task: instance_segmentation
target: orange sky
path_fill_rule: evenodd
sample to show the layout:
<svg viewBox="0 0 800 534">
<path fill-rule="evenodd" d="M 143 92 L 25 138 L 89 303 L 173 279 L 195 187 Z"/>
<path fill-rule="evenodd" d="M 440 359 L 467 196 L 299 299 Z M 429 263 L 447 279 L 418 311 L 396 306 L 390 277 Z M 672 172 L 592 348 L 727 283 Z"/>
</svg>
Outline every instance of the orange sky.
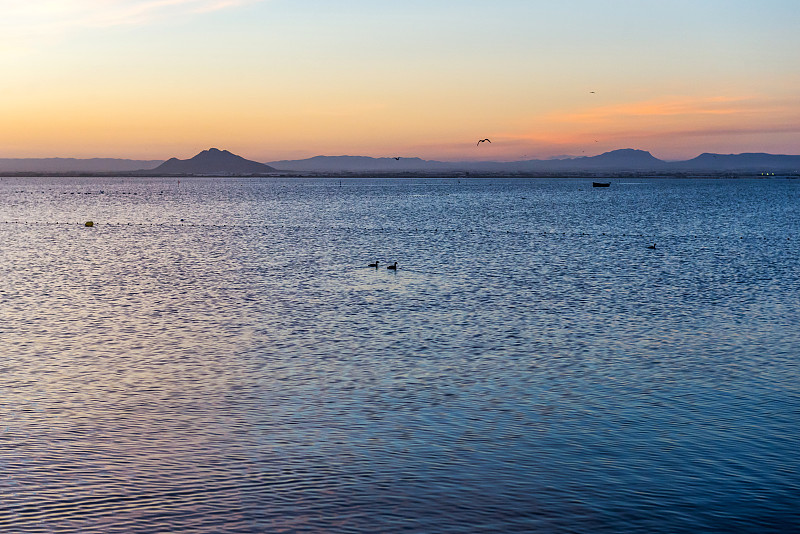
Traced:
<svg viewBox="0 0 800 534">
<path fill-rule="evenodd" d="M 734 153 L 752 151 L 800 154 L 800 16 L 793 2 L 706 1 L 702 2 L 597 2 L 569 0 L 555 4 L 523 1 L 333 2 L 297 0 L 63 0 L 59 2 L 13 2 L 0 23 L 0 122 L 0 157 L 113 157 L 155 159 L 187 157 L 213 145 L 261 161 L 328 155 L 412 156 L 446 160 L 477 159 L 507 160 L 595 154 L 618 148 L 641 148 L 665 159 L 687 159 L 703 152 Z M 476 146 L 476 139 L 487 137 L 493 141 Z"/>
</svg>

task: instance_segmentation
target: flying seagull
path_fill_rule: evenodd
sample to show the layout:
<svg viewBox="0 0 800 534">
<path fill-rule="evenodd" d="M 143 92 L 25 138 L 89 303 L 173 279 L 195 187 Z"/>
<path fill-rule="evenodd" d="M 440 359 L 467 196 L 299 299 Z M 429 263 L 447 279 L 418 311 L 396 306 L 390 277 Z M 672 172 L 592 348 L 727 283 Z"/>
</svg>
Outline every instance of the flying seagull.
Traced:
<svg viewBox="0 0 800 534">
<path fill-rule="evenodd" d="M 480 145 L 480 143 L 487 142 L 491 143 L 490 139 L 486 138 L 487 139 L 482 139 L 478 141 L 476 146 Z"/>
<path fill-rule="evenodd" d="M 398 160 L 402 158 L 399 157 L 395 157 L 392 159 Z"/>
</svg>

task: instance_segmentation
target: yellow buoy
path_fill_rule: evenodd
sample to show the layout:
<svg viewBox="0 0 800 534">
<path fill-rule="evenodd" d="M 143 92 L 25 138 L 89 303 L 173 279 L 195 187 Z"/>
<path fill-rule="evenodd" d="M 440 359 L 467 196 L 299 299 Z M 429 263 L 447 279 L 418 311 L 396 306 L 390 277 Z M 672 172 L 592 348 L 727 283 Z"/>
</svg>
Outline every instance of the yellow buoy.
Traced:
<svg viewBox="0 0 800 534">
<path fill-rule="evenodd" d="M 93 221 L 87 221 L 86 223 L 85 221 L 85 226 L 88 227 L 93 227 L 94 224 Z"/>
</svg>

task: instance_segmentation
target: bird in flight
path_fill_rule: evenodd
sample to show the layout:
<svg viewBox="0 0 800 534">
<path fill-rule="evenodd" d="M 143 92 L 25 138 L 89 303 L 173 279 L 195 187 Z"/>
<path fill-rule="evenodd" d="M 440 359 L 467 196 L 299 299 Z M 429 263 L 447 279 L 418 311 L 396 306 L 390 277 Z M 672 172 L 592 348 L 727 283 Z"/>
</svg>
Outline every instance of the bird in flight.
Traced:
<svg viewBox="0 0 800 534">
<path fill-rule="evenodd" d="M 590 94 L 595 94 L 595 91 L 589 91 Z"/>
<path fill-rule="evenodd" d="M 402 158 L 399 157 L 395 157 L 392 159 L 398 160 Z"/>
<path fill-rule="evenodd" d="M 490 139 L 486 138 L 487 139 L 482 139 L 478 141 L 476 146 L 480 145 L 480 143 L 487 142 L 491 143 Z"/>
</svg>

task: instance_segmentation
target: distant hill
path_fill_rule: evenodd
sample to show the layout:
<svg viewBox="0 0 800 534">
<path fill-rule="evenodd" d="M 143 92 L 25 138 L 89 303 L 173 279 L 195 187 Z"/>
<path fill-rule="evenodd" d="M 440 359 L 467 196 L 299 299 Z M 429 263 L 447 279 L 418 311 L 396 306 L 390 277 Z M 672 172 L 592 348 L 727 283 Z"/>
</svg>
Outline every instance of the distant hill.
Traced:
<svg viewBox="0 0 800 534">
<path fill-rule="evenodd" d="M 690 160 L 672 163 L 673 168 L 688 170 L 733 171 L 743 170 L 747 171 L 774 172 L 800 172 L 800 156 L 794 155 L 776 155 L 764 153 L 718 154 L 705 153 Z"/>
<path fill-rule="evenodd" d="M 0 172 L 13 173 L 78 173 L 82 172 L 101 173 L 129 172 L 154 168 L 161 164 L 164 160 L 141 160 L 106 158 L 77 159 L 73 158 L 0 158 Z"/>
<path fill-rule="evenodd" d="M 228 151 L 212 148 L 204 151 L 189 159 L 183 160 L 175 158 L 170 159 L 150 171 L 151 174 L 198 174 L 213 175 L 220 174 L 227 175 L 271 173 L 277 170 L 268 165 L 243 158 Z"/>
<path fill-rule="evenodd" d="M 783 172 L 800 173 L 800 155 L 742 154 L 735 155 L 703 154 L 691 160 L 670 162 L 659 159 L 646 151 L 628 148 L 610 151 L 596 156 L 503 162 L 489 161 L 445 162 L 412 158 L 377 158 L 354 156 L 316 156 L 308 159 L 275 161 L 268 163 L 281 170 L 300 172 L 501 172 L 686 172 L 692 171 L 709 172 L 729 172 L 733 171 L 756 172 Z"/>
<path fill-rule="evenodd" d="M 590 157 L 504 162 L 481 161 L 475 162 L 444 162 L 411 158 L 377 158 L 354 156 L 318 156 L 301 160 L 269 162 L 269 164 L 281 170 L 312 172 L 404 172 L 465 171 L 488 172 L 584 171 L 629 170 L 649 170 L 662 169 L 670 164 L 652 156 L 649 152 L 631 149 L 621 149 Z"/>
<path fill-rule="evenodd" d="M 341 155 L 343 156 L 320 156 L 299 160 L 285 160 L 270 162 L 268 164 L 280 170 L 303 172 L 419 172 L 454 169 L 453 164 L 435 161 L 423 160 L 416 157 L 407 158 L 403 157 L 388 157 L 376 158 L 370 157 Z"/>
<path fill-rule="evenodd" d="M 262 163 L 245 159 L 226 150 L 210 148 L 185 161 L 175 158 L 167 160 L 139 160 L 104 158 L 79 159 L 69 158 L 0 158 L 0 173 L 125 173 L 149 175 L 159 174 L 214 175 L 246 175 L 282 172 L 337 173 L 423 173 L 474 172 L 497 173 L 566 173 L 577 172 L 600 173 L 624 172 L 711 173 L 738 172 L 758 173 L 765 172 L 800 174 L 800 155 L 779 155 L 763 153 L 723 154 L 705 153 L 687 161 L 663 161 L 646 151 L 627 148 L 587 157 L 568 157 L 503 162 L 495 161 L 476 161 L 446 162 L 409 157 L 321 156 L 298 160 L 285 160 Z"/>
<path fill-rule="evenodd" d="M 591 170 L 610 170 L 614 169 L 637 170 L 660 170 L 668 167 L 668 163 L 653 156 L 649 152 L 635 149 L 619 149 L 591 157 L 578 158 L 570 160 L 560 160 L 561 164 L 569 167 L 573 166 L 584 169 Z"/>
</svg>

